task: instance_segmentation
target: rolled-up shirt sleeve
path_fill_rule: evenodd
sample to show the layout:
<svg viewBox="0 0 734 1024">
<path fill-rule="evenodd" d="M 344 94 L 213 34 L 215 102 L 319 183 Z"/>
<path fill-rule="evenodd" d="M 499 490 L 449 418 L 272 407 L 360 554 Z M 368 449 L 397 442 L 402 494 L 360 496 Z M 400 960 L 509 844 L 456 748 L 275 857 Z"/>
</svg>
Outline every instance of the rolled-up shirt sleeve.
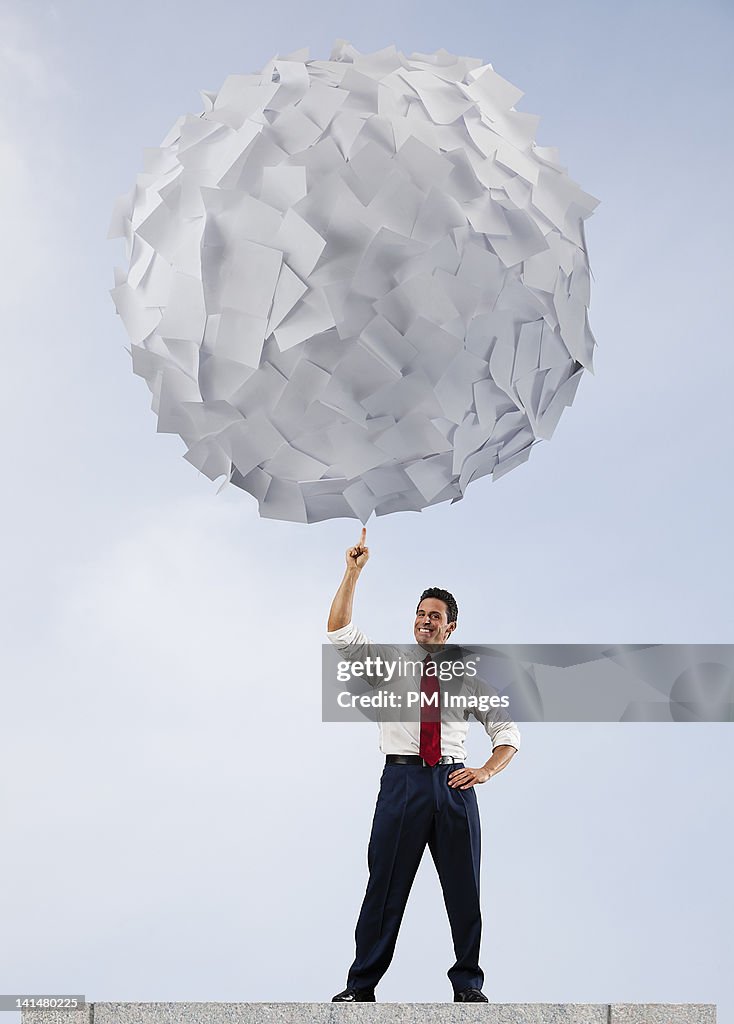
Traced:
<svg viewBox="0 0 734 1024">
<path fill-rule="evenodd" d="M 493 748 L 505 744 L 513 746 L 516 750 L 520 750 L 521 737 L 519 728 L 502 707 L 490 707 L 485 710 L 478 708 L 472 709 L 470 713 L 483 725 L 492 742 Z M 498 695 L 498 691 L 483 681 L 475 680 L 472 688 L 477 695 L 484 695 L 485 699 L 489 696 Z"/>
<path fill-rule="evenodd" d="M 345 650 L 351 647 L 368 645 L 372 642 L 360 629 L 351 622 L 343 627 L 332 631 L 327 631 L 327 637 L 335 646 L 341 650 Z"/>
<path fill-rule="evenodd" d="M 402 655 L 401 649 L 393 645 L 376 644 L 357 626 L 352 622 L 334 631 L 327 631 L 327 637 L 338 650 L 342 658 L 350 662 L 364 661 L 368 658 L 380 658 L 385 662 L 396 662 L 400 660 Z M 379 676 L 369 677 L 365 679 L 371 686 L 386 685 L 389 681 L 382 681 Z M 394 674 L 393 679 L 398 677 Z"/>
<path fill-rule="evenodd" d="M 492 742 L 493 749 L 500 745 L 510 745 L 519 751 L 521 739 L 520 732 L 517 726 L 508 716 L 500 717 L 502 713 L 501 709 L 492 709 L 487 712 L 474 712 L 479 721 L 481 721 Z"/>
<path fill-rule="evenodd" d="M 327 637 L 339 652 L 340 658 L 348 662 L 365 662 L 368 657 L 373 657 L 380 652 L 366 634 L 351 622 L 344 626 L 334 631 L 327 631 Z M 376 685 L 379 680 L 371 678 L 367 680 L 371 685 Z"/>
</svg>

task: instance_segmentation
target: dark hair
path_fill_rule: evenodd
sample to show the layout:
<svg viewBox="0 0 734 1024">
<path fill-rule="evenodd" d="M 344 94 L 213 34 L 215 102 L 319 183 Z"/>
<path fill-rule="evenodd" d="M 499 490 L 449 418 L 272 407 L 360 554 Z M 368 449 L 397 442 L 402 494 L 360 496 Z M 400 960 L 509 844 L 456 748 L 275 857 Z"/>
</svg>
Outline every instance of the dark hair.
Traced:
<svg viewBox="0 0 734 1024">
<path fill-rule="evenodd" d="M 434 598 L 443 601 L 447 606 L 447 616 L 448 622 L 456 622 L 458 618 L 458 608 L 457 603 L 453 595 L 446 590 L 436 587 L 432 587 L 425 590 L 420 597 L 416 612 L 425 598 Z"/>
</svg>

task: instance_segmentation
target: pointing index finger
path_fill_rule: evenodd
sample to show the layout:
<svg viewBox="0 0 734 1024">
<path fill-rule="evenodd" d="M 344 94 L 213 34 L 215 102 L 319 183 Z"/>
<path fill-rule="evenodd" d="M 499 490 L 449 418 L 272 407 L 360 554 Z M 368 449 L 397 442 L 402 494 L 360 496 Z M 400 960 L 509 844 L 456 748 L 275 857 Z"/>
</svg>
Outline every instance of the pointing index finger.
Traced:
<svg viewBox="0 0 734 1024">
<path fill-rule="evenodd" d="M 359 546 L 364 546 L 366 538 L 366 528 L 363 527 L 361 533 L 360 541 L 359 542 Z"/>
</svg>

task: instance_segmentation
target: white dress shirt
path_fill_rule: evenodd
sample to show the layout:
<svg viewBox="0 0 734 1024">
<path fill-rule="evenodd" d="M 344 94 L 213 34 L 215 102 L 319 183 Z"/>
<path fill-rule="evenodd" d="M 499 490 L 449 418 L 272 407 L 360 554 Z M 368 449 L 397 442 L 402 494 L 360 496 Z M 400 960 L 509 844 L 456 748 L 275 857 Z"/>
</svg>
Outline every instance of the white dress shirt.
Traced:
<svg viewBox="0 0 734 1024">
<path fill-rule="evenodd" d="M 468 715 L 473 715 L 484 727 L 492 742 L 493 748 L 499 745 L 508 744 L 520 750 L 520 733 L 516 725 L 502 708 L 478 709 L 447 712 L 442 704 L 441 715 L 441 754 L 465 761 L 464 741 L 468 728 Z M 374 656 L 378 653 L 383 659 L 406 661 L 409 656 L 405 647 L 375 644 L 351 622 L 342 628 L 327 632 L 328 638 L 337 648 L 346 660 L 363 660 L 369 655 Z M 420 721 L 396 721 L 378 719 L 380 731 L 380 749 L 384 754 L 419 755 Z M 466 679 L 462 685 L 465 692 L 487 692 L 481 681 Z M 399 687 L 406 682 L 404 678 L 395 678 L 389 685 L 393 687 Z"/>
</svg>

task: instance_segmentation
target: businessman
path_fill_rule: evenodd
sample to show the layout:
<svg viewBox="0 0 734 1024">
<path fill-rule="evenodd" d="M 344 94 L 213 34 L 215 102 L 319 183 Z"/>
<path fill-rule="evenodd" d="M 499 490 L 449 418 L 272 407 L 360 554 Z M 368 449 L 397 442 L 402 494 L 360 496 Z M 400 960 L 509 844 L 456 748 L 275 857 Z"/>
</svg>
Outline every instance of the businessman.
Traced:
<svg viewBox="0 0 734 1024">
<path fill-rule="evenodd" d="M 520 736 L 516 724 L 500 709 L 449 714 L 440 702 L 440 686 L 436 665 L 457 625 L 458 607 L 450 592 L 431 587 L 423 592 L 417 606 L 413 629 L 415 642 L 425 653 L 420 676 L 420 719 L 413 721 L 380 721 L 380 748 L 386 756 L 368 847 L 369 880 L 355 930 L 356 954 L 347 976 L 347 987 L 332 998 L 334 1002 L 375 1001 L 375 989 L 392 960 L 399 929 L 416 871 L 428 844 L 440 880 L 450 924 L 456 961 L 447 973 L 457 1002 L 489 1002 L 482 990 L 484 975 L 479 965 L 481 931 L 480 892 L 480 822 L 475 787 L 505 769 L 519 748 Z M 354 588 L 369 558 L 364 528 L 359 543 L 346 551 L 346 571 L 330 608 L 327 636 L 345 658 L 358 659 L 377 648 L 352 622 Z M 476 768 L 465 766 L 464 742 L 470 712 L 483 724 L 493 744 L 492 754 L 483 766 Z M 401 657 L 399 648 L 378 647 L 383 656 Z"/>
</svg>

